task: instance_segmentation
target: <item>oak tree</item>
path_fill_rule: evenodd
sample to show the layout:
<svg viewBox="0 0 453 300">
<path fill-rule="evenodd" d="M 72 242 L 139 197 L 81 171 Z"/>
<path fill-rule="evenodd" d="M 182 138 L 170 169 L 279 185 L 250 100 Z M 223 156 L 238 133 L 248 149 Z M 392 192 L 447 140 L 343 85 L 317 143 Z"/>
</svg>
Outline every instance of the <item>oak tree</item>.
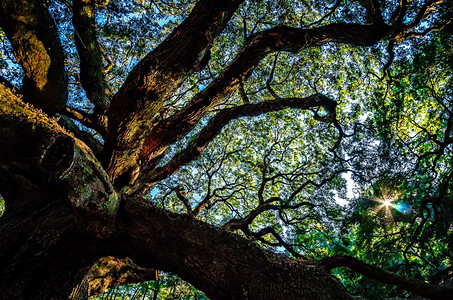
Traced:
<svg viewBox="0 0 453 300">
<path fill-rule="evenodd" d="M 0 190 L 3 214 L 0 218 L 1 299 L 83 299 L 116 285 L 156 280 L 156 270 L 174 273 L 213 299 L 352 299 L 355 292 L 372 298 L 367 279 L 389 285 L 386 296 L 418 295 L 438 300 L 453 295 L 453 288 L 447 283 L 452 266 L 452 160 L 453 154 L 451 1 L 386 1 L 374 0 L 342 1 L 288 1 L 200 0 L 196 1 L 2 0 L 0 6 L 0 37 L 3 43 L 0 84 Z M 349 207 L 337 204 L 349 194 Z"/>
</svg>

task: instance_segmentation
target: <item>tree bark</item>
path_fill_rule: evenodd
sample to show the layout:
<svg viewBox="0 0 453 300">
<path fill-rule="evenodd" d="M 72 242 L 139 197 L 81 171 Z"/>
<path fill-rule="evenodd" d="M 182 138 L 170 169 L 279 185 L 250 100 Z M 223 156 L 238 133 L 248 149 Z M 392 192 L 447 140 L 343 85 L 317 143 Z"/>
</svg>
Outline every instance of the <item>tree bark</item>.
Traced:
<svg viewBox="0 0 453 300">
<path fill-rule="evenodd" d="M 283 255 L 270 252 L 262 249 L 256 244 L 223 229 L 217 228 L 197 220 L 193 216 L 172 213 L 157 208 L 152 204 L 141 198 L 127 199 L 121 210 L 119 220 L 121 229 L 118 236 L 112 241 L 111 248 L 117 251 L 116 255 L 130 257 L 135 262 L 144 267 L 154 267 L 164 271 L 174 272 L 204 292 L 212 299 L 352 299 L 352 297 L 337 280 L 322 268 L 317 268 L 314 263 L 303 261 L 295 261 Z"/>
<path fill-rule="evenodd" d="M 58 35 L 55 24 L 43 2 L 39 0 L 28 1 L 22 0 L 6 0 L 1 2 L 0 9 L 0 25 L 11 43 L 14 50 L 14 54 L 18 62 L 22 67 L 25 74 L 23 81 L 23 92 L 25 100 L 43 109 L 48 113 L 53 114 L 62 110 L 66 104 L 68 92 L 67 91 L 68 79 L 64 67 L 64 57 L 63 50 L 59 41 Z"/>
<path fill-rule="evenodd" d="M 407 278 L 375 267 L 367 264 L 351 256 L 333 256 L 321 260 L 318 264 L 329 270 L 338 267 L 346 267 L 370 278 L 378 280 L 384 283 L 395 284 L 405 289 L 418 295 L 432 299 L 448 299 L 453 297 L 453 289 L 448 287 L 431 284 L 416 280 Z"/>
<path fill-rule="evenodd" d="M 0 150 L 0 165 L 6 174 L 22 174 L 29 181 L 38 186 L 52 190 L 74 213 L 78 226 L 88 234 L 99 237 L 108 236 L 114 229 L 114 223 L 119 203 L 119 196 L 114 190 L 107 175 L 90 149 L 81 141 L 75 138 L 44 113 L 24 103 L 9 89 L 0 84 L 0 136 L 5 144 Z"/>
<path fill-rule="evenodd" d="M 0 275 L 2 279 L 0 283 L 1 299 L 67 299 L 100 255 L 99 246 L 78 229 L 72 212 L 64 205 L 62 200 L 48 190 L 36 186 L 19 175 L 15 174 L 16 180 L 4 180 L 11 176 L 11 172 L 5 173 L 3 167 L 0 173 L 2 186 L 7 185 L 18 189 L 16 193 L 12 193 L 2 188 L 1 192 L 7 201 L 7 210 L 0 220 Z"/>
</svg>

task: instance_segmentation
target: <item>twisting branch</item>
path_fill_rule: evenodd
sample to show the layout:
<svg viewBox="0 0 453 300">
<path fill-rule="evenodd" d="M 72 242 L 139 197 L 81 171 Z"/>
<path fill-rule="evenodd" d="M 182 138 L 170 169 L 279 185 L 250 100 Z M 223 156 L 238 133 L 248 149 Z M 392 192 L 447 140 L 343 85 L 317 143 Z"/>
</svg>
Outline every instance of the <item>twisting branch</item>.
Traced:
<svg viewBox="0 0 453 300">
<path fill-rule="evenodd" d="M 261 182 L 259 187 L 257 191 L 258 205 L 261 205 L 265 203 L 264 197 L 264 193 L 266 185 L 270 179 L 266 176 L 269 166 L 268 160 L 274 149 L 274 148 L 277 144 L 275 141 L 271 146 L 270 148 L 264 156 L 263 158 L 261 170 Z M 267 201 L 272 202 L 276 200 L 271 198 Z"/>
<path fill-rule="evenodd" d="M 283 239 L 276 231 L 273 227 L 267 227 L 262 229 L 257 232 L 251 232 L 247 227 L 243 232 L 247 235 L 255 238 L 266 244 L 269 244 L 275 246 L 281 246 L 283 247 L 296 258 L 307 258 L 295 251 L 292 246 L 284 241 Z M 268 242 L 262 237 L 268 234 L 271 234 L 278 242 L 278 244 Z"/>
<path fill-rule="evenodd" d="M 340 170 L 333 172 L 334 173 L 330 176 L 324 179 L 318 183 L 311 180 L 308 180 L 306 181 L 302 184 L 289 196 L 288 200 L 291 201 L 304 189 L 309 185 L 315 186 L 316 187 L 320 187 L 327 183 L 328 182 L 332 181 L 335 177 L 341 173 L 343 173 L 347 171 L 345 170 Z"/>
<path fill-rule="evenodd" d="M 102 44 L 99 44 L 102 55 L 106 61 L 107 62 L 107 66 L 103 67 L 102 71 L 103 71 L 104 75 L 105 74 L 109 73 L 112 68 L 113 68 L 114 64 L 112 60 L 109 57 L 105 51 L 104 46 L 103 48 Z M 130 50 L 129 48 L 129 50 L 128 53 Z"/>
<path fill-rule="evenodd" d="M 395 40 L 393 38 L 389 43 L 387 47 L 387 52 L 389 56 L 389 57 L 386 63 L 383 68 L 383 76 L 381 80 L 387 75 L 389 77 L 391 76 L 390 73 L 389 69 L 391 65 L 393 62 L 395 54 L 394 53 Z"/>
<path fill-rule="evenodd" d="M 299 208 L 303 206 L 315 207 L 315 205 L 309 202 L 301 202 L 294 205 L 286 205 L 288 204 L 276 205 L 271 203 L 281 200 L 277 197 L 273 197 L 260 204 L 245 217 L 241 219 L 233 219 L 227 222 L 223 227 L 224 229 L 232 231 L 239 229 L 246 235 L 257 239 L 264 243 L 275 246 L 282 246 L 290 253 L 297 258 L 306 258 L 294 250 L 292 246 L 283 240 L 283 239 L 276 231 L 273 227 L 267 227 L 262 229 L 257 232 L 252 232 L 249 227 L 252 222 L 262 213 L 266 211 L 272 210 L 276 210 L 281 211 L 285 209 L 295 209 Z M 277 244 L 268 242 L 262 237 L 270 233 L 278 242 Z"/>
<path fill-rule="evenodd" d="M 327 14 L 322 17 L 318 20 L 312 23 L 307 26 L 308 28 L 312 27 L 316 25 L 318 25 L 328 18 L 330 16 L 336 11 L 343 1 L 341 0 L 337 0 L 337 1 Z"/>
<path fill-rule="evenodd" d="M 174 188 L 174 191 L 177 197 L 184 205 L 187 211 L 187 213 L 192 214 L 193 211 L 189 201 L 183 194 L 184 191 L 182 186 L 181 185 Z"/>
<path fill-rule="evenodd" d="M 141 174 L 131 190 L 131 192 L 146 192 L 147 188 L 159 181 L 162 180 L 178 171 L 180 167 L 198 158 L 208 143 L 214 139 L 225 125 L 232 120 L 242 117 L 248 117 L 257 116 L 265 113 L 282 110 L 288 108 L 308 109 L 312 107 L 323 106 L 330 112 L 335 111 L 336 102 L 324 95 L 320 94 L 316 94 L 305 98 L 285 98 L 267 101 L 255 104 L 247 104 L 232 108 L 228 108 L 221 111 L 214 117 L 210 121 L 208 124 L 192 142 L 184 150 L 180 152 L 168 163 L 165 166 L 159 167 L 146 173 Z"/>
<path fill-rule="evenodd" d="M 402 42 L 408 38 L 416 36 L 420 37 L 425 35 L 432 31 L 441 29 L 448 24 L 452 20 L 445 20 L 438 24 L 433 25 L 426 29 L 422 32 L 411 32 L 414 28 L 420 24 L 432 11 L 435 11 L 434 6 L 444 3 L 444 0 L 428 0 L 421 6 L 416 15 L 410 23 L 404 24 L 404 19 L 406 15 L 408 3 L 407 0 L 402 0 L 400 4 L 398 9 L 392 17 L 391 20 L 396 20 L 393 25 L 394 29 L 391 38 L 395 38 L 397 42 Z"/>
<path fill-rule="evenodd" d="M 286 209 L 297 209 L 303 206 L 314 207 L 316 206 L 313 203 L 305 201 L 293 205 L 289 204 L 282 204 L 276 205 L 271 203 L 278 201 L 282 201 L 277 197 L 272 197 L 264 203 L 260 204 L 254 209 L 248 213 L 246 217 L 239 219 L 232 219 L 222 226 L 228 230 L 244 229 L 248 227 L 260 214 L 266 211 L 273 210 L 278 210 L 280 211 Z"/>
<path fill-rule="evenodd" d="M 415 27 L 424 19 L 427 12 L 429 13 L 429 12 L 432 7 L 437 5 L 443 3 L 443 0 L 428 0 L 422 6 L 418 12 L 416 16 L 406 27 L 406 31 L 412 30 Z"/>
<path fill-rule="evenodd" d="M 217 197 L 223 201 L 227 201 L 224 199 L 230 197 L 224 197 L 216 195 L 216 193 L 222 190 L 226 190 L 228 186 L 223 186 L 219 188 L 217 188 L 212 191 L 212 185 L 214 176 L 219 172 L 227 158 L 232 155 L 242 151 L 242 147 L 240 147 L 235 150 L 230 152 L 225 150 L 220 158 L 215 160 L 211 166 L 206 170 L 207 181 L 206 194 L 204 198 L 198 203 L 192 211 L 192 215 L 197 216 L 203 209 L 208 208 L 214 206 L 212 199 Z M 237 187 L 237 182 L 233 183 L 227 184 L 233 188 Z M 214 169 L 214 167 L 217 163 L 217 165 Z"/>
<path fill-rule="evenodd" d="M 445 20 L 439 24 L 432 26 L 428 28 L 421 32 L 407 32 L 404 37 L 405 39 L 413 37 L 421 37 L 425 36 L 429 33 L 433 31 L 437 31 L 441 30 L 450 23 L 451 23 L 451 20 Z"/>
<path fill-rule="evenodd" d="M 351 256 L 334 256 L 325 258 L 319 261 L 318 265 L 323 267 L 329 270 L 340 267 L 346 267 L 365 276 L 379 281 L 384 283 L 391 284 L 408 291 L 430 299 L 448 299 L 453 297 L 453 289 L 449 287 L 440 286 L 426 283 L 422 281 L 407 278 L 370 265 Z"/>
</svg>

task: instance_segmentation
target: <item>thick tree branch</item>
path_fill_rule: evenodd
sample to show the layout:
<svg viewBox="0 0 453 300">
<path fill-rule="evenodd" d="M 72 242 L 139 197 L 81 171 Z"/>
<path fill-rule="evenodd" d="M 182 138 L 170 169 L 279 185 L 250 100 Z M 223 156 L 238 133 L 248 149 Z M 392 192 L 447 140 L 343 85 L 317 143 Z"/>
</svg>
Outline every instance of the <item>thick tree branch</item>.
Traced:
<svg viewBox="0 0 453 300">
<path fill-rule="evenodd" d="M 80 79 L 82 86 L 85 90 L 88 98 L 95 106 L 95 113 L 105 114 L 109 104 L 109 100 L 105 92 L 106 90 L 103 73 L 102 53 L 96 37 L 95 12 L 95 6 L 96 0 L 73 0 L 73 17 L 72 21 L 74 26 L 74 40 L 80 60 Z"/>
<path fill-rule="evenodd" d="M 217 161 L 208 170 L 208 189 L 205 198 L 192 210 L 193 202 L 176 189 L 177 196 L 187 209 L 188 214 L 178 214 L 157 208 L 141 194 L 147 186 L 174 173 L 183 165 L 197 158 L 228 122 L 241 117 L 250 117 L 287 108 L 305 109 L 323 106 L 331 117 L 335 116 L 336 102 L 320 94 L 304 98 L 280 98 L 271 89 L 272 74 L 267 85 L 275 99 L 257 104 L 250 104 L 242 85 L 265 56 L 278 51 L 297 52 L 331 42 L 359 45 L 372 45 L 389 36 L 396 41 L 393 31 L 404 38 L 406 16 L 413 15 L 415 23 L 422 22 L 436 1 L 428 1 L 418 14 L 406 13 L 407 7 L 401 6 L 400 25 L 390 29 L 377 14 L 371 25 L 335 24 L 312 29 L 297 29 L 280 26 L 251 35 L 228 68 L 180 111 L 160 122 L 154 115 L 163 112 L 163 105 L 191 72 L 201 69 L 208 60 L 211 44 L 243 0 L 199 0 L 191 14 L 167 39 L 136 66 L 115 97 L 109 112 L 110 119 L 104 152 L 106 172 L 92 151 L 99 153 L 99 143 L 85 135 L 82 140 L 91 142 L 90 147 L 60 126 L 55 119 L 21 100 L 33 103 L 50 113 L 62 112 L 65 106 L 67 82 L 57 30 L 43 0 L 3 0 L 0 4 L 0 24 L 13 46 L 15 55 L 25 72 L 23 95 L 19 95 L 0 77 L 0 192 L 7 202 L 7 210 L 0 220 L 0 271 L 2 295 L 10 299 L 51 298 L 66 298 L 73 285 L 86 275 L 90 266 L 102 256 L 131 257 L 141 268 L 128 259 L 122 260 L 110 257 L 93 269 L 91 274 L 103 279 L 97 284 L 87 276 L 81 288 L 98 292 L 110 285 L 155 279 L 155 268 L 176 273 L 214 299 L 317 299 L 349 299 L 353 298 L 329 272 L 332 268 L 344 266 L 377 280 L 395 285 L 417 294 L 435 298 L 452 298 L 452 288 L 440 287 L 404 278 L 346 256 L 327 258 L 319 262 L 292 260 L 287 257 L 266 251 L 249 240 L 196 219 L 195 215 L 206 205 L 212 206 L 217 203 L 209 197 L 220 199 L 241 217 L 227 223 L 226 228 L 237 229 L 270 245 L 282 245 L 297 257 L 297 253 L 272 226 L 252 232 L 250 226 L 262 212 L 272 210 L 280 212 L 280 221 L 289 226 L 310 216 L 285 216 L 284 210 L 315 206 L 308 202 L 297 201 L 296 195 L 309 185 L 318 188 L 346 170 L 333 169 L 316 183 L 310 175 L 306 182 L 297 185 L 306 165 L 302 161 L 291 175 L 280 173 L 269 177 L 272 158 L 265 158 L 257 206 L 248 208 L 236 207 L 229 200 L 239 193 L 247 195 L 248 182 L 240 176 L 233 181 L 215 173 L 225 168 Z M 94 0 L 72 0 L 77 48 L 81 59 L 82 84 L 96 107 L 94 116 L 102 116 L 108 105 L 102 73 L 102 51 L 97 43 L 94 28 Z M 171 144 L 186 136 L 205 114 L 239 87 L 245 105 L 221 110 L 192 141 L 165 166 L 157 168 L 155 164 Z M 414 241 L 439 206 L 446 205 L 453 177 L 451 173 L 439 177 L 439 196 L 422 200 L 420 213 L 421 223 L 415 230 Z M 434 175 L 444 160 L 439 155 L 451 145 L 452 117 L 442 135 L 437 131 L 431 141 L 435 149 L 418 156 L 432 158 Z M 284 199 L 266 197 L 266 182 L 280 183 L 280 179 L 292 181 Z M 71 116 L 106 133 L 105 119 L 96 120 L 92 115 L 70 110 Z M 379 13 L 378 0 L 357 0 L 366 5 L 368 12 Z M 129 194 L 119 194 L 114 190 L 135 181 L 135 173 L 138 177 Z M 344 159 L 335 154 L 340 166 L 354 164 L 353 158 Z M 284 162 L 287 145 L 274 143 L 282 149 L 278 163 Z M 338 122 L 333 118 L 333 123 L 341 133 L 336 148 L 344 134 Z M 76 287 L 72 297 L 86 296 Z M 61 117 L 68 129 L 75 124 Z M 314 113 L 316 119 L 328 120 Z M 319 205 L 327 213 L 327 206 Z M 302 159 L 311 162 L 311 156 Z M 73 133 L 82 134 L 72 127 Z"/>
<path fill-rule="evenodd" d="M 111 243 L 111 249 L 117 252 L 116 256 L 127 256 L 140 266 L 176 273 L 202 291 L 212 299 L 315 299 L 322 295 L 326 299 L 352 299 L 340 283 L 323 271 L 306 262 L 292 260 L 284 256 L 265 251 L 255 244 L 241 237 L 197 220 L 193 217 L 185 214 L 180 215 L 159 209 L 147 201 L 138 198 L 125 200 L 120 213 L 119 223 L 126 235 L 123 239 Z"/>
<path fill-rule="evenodd" d="M 265 113 L 282 110 L 288 108 L 292 108 L 307 109 L 312 107 L 323 106 L 331 113 L 335 113 L 336 102 L 324 95 L 320 94 L 316 94 L 305 98 L 285 98 L 266 101 L 255 104 L 247 104 L 232 108 L 225 109 L 218 113 L 189 145 L 186 149 L 176 154 L 174 158 L 167 164 L 154 170 L 149 170 L 149 172 L 144 172 L 139 177 L 130 192 L 146 192 L 148 187 L 157 182 L 164 179 L 178 171 L 180 167 L 198 158 L 208 143 L 214 139 L 225 125 L 232 120 L 242 117 L 251 117 L 260 115 Z"/>
<path fill-rule="evenodd" d="M 410 279 L 401 276 L 370 265 L 351 256 L 334 256 L 332 257 L 325 258 L 319 261 L 319 265 L 329 270 L 339 267 L 346 267 L 365 276 L 379 281 L 385 283 L 395 285 L 400 288 L 424 297 L 431 299 L 448 299 L 453 297 L 453 288 L 429 284 L 418 280 Z"/>
<path fill-rule="evenodd" d="M 106 139 L 104 164 L 111 179 L 116 182 L 117 177 L 128 171 L 132 171 L 138 167 L 138 155 L 141 151 L 144 138 L 148 135 L 155 115 L 162 107 L 164 102 L 180 85 L 188 73 L 194 70 L 195 66 L 205 55 L 209 50 L 214 38 L 220 33 L 243 0 L 223 0 L 217 1 L 199 0 L 189 15 L 157 48 L 147 55 L 135 66 L 118 92 L 113 98 L 109 112 L 109 131 Z M 121 181 L 127 182 L 131 180 L 127 174 Z"/>
<path fill-rule="evenodd" d="M 275 299 L 304 299 L 317 298 L 320 294 L 326 297 L 332 295 L 332 286 L 324 275 L 320 286 L 307 286 L 303 281 L 308 280 L 314 284 L 320 268 L 328 270 L 339 267 L 346 267 L 381 282 L 395 285 L 412 293 L 433 299 L 449 299 L 452 295 L 453 289 L 429 284 L 416 280 L 408 279 L 390 272 L 374 267 L 349 256 L 339 256 L 323 259 L 312 266 L 309 262 L 296 261 L 262 250 L 256 245 L 240 237 L 223 230 L 212 227 L 186 214 L 181 215 L 158 209 L 148 202 L 135 198 L 124 202 L 120 216 L 120 226 L 128 233 L 124 240 L 117 241 L 110 246 L 121 255 L 129 256 L 136 263 L 143 267 L 156 268 L 166 271 L 175 272 L 214 299 L 222 299 L 226 297 L 241 299 L 246 298 L 259 299 L 263 297 Z M 307 288 L 301 288 L 300 295 L 294 289 L 290 289 L 292 294 L 286 295 L 284 286 L 294 285 Z M 253 234 L 257 237 L 273 233 L 271 228 L 266 228 Z M 351 295 L 345 294 L 339 297 L 346 300 Z M 316 296 L 310 294 L 321 288 Z M 279 287 L 278 291 L 271 287 L 275 285 Z M 175 249 L 183 249 L 186 251 L 175 251 Z M 315 276 L 309 279 L 306 276 Z"/>
<path fill-rule="evenodd" d="M 47 9 L 42 2 L 38 0 L 29 1 L 21 0 L 6 0 L 1 2 L 0 9 L 0 27 L 2 28 L 12 45 L 17 62 L 21 65 L 25 73 L 22 90 L 25 101 L 32 103 L 37 106 L 52 114 L 59 111 L 64 108 L 67 100 L 67 88 L 68 80 L 64 68 L 64 54 L 58 38 L 56 27 Z"/>
<path fill-rule="evenodd" d="M 270 297 L 274 299 L 289 299 L 312 298 L 322 294 L 334 298 L 348 299 L 352 297 L 341 287 L 341 285 L 323 270 L 306 262 L 296 261 L 263 250 L 247 240 L 199 221 L 188 215 L 179 215 L 158 209 L 144 199 L 137 197 L 124 202 L 116 223 L 117 229 L 114 238 L 101 242 L 103 250 L 108 248 L 111 253 L 118 256 L 128 256 L 143 267 L 160 269 L 177 273 L 213 298 L 234 297 L 238 299 Z M 112 198 L 108 191 L 114 190 L 106 181 L 106 174 L 101 171 L 89 150 L 83 149 L 83 145 L 70 137 L 53 121 L 44 114 L 31 108 L 22 102 L 6 88 L 0 85 L 0 136 L 7 146 L 0 148 L 0 166 L 17 169 L 34 167 L 34 180 L 42 179 L 42 184 L 51 178 L 50 184 L 58 191 L 63 186 L 66 192 L 59 195 L 79 202 L 66 202 L 78 218 L 81 229 L 92 228 L 87 231 L 93 235 L 93 225 L 97 237 L 102 237 L 105 231 L 98 229 L 106 226 L 105 220 L 111 220 L 111 215 L 106 215 L 104 211 L 111 211 L 113 203 L 94 203 L 94 198 L 99 199 Z M 56 221 L 62 214 L 69 219 L 64 211 L 58 209 L 51 219 Z M 83 241 L 82 246 L 90 245 L 86 237 L 77 236 L 76 242 Z M 78 146 L 84 154 L 75 155 L 75 159 L 69 155 Z M 27 141 L 28 147 L 24 148 L 22 142 L 17 138 L 18 134 Z M 440 295 L 450 296 L 450 290 L 441 290 Z M 83 212 L 84 207 L 89 207 L 89 215 Z M 87 185 L 89 189 L 80 191 L 78 189 Z M 258 234 L 273 233 L 267 229 Z M 70 257 L 78 257 L 73 250 Z M 76 145 L 69 143 L 69 139 L 75 141 Z M 328 269 L 336 264 L 327 264 Z M 91 224 L 92 219 L 100 223 Z M 96 208 L 97 204 L 105 207 Z M 301 287 L 295 291 L 294 286 Z M 70 187 L 76 186 L 77 190 Z"/>
<path fill-rule="evenodd" d="M 99 258 L 100 250 L 93 241 L 89 239 L 87 234 L 81 233 L 74 221 L 74 215 L 61 200 L 60 196 L 48 185 L 36 185 L 27 180 L 18 182 L 14 179 L 8 183 L 15 183 L 17 189 L 14 195 L 8 194 L 7 201 L 8 209 L 0 219 L 0 230 L 1 234 L 0 245 L 0 269 L 1 277 L 0 288 L 3 299 L 67 299 L 72 289 L 89 270 L 94 262 Z M 12 187 L 3 185 L 5 178 L 12 179 L 12 167 L 5 171 L 2 164 L 0 168 L 1 177 L 0 182 L 2 192 Z M 19 277 L 20 283 L 17 283 Z"/>
</svg>

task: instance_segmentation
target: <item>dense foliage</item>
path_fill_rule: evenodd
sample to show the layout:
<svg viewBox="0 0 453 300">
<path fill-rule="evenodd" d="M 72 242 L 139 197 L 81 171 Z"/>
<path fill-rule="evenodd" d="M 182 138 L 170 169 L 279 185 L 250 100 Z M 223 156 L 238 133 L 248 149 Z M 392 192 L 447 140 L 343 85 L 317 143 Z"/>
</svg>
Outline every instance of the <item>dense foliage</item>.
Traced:
<svg viewBox="0 0 453 300">
<path fill-rule="evenodd" d="M 315 94 L 326 95 L 333 102 L 305 109 L 288 108 L 248 117 L 236 118 L 227 123 L 196 159 L 182 166 L 178 172 L 151 185 L 146 198 L 157 206 L 173 212 L 191 215 L 203 221 L 235 232 L 276 253 L 281 253 L 299 260 L 316 260 L 337 255 L 348 255 L 403 276 L 437 284 L 450 280 L 453 266 L 453 101 L 452 80 L 453 50 L 451 1 L 430 1 L 422 21 L 416 21 L 418 12 L 424 1 L 407 1 L 403 24 L 414 22 L 413 28 L 367 47 L 338 43 L 328 43 L 298 52 L 276 51 L 262 59 L 235 91 L 213 105 L 188 134 L 171 145 L 157 163 L 159 167 L 165 166 L 200 136 L 217 114 L 237 106 L 287 98 L 303 98 Z M 379 2 L 385 23 L 395 22 L 399 1 L 250 1 L 241 4 L 219 36 L 212 42 L 206 67 L 190 72 L 175 92 L 165 100 L 153 122 L 165 120 L 184 108 L 231 64 L 242 48 L 258 32 L 280 25 L 308 29 L 335 23 L 371 23 L 374 16 L 369 4 Z M 146 54 L 154 49 L 188 16 L 195 1 L 112 1 L 96 1 L 96 33 L 103 59 L 103 72 L 107 98 L 116 93 L 132 69 Z M 73 25 L 71 1 L 48 1 L 48 8 L 56 24 L 64 52 L 66 72 L 69 76 L 69 95 L 67 107 L 92 114 L 96 107 L 83 87 L 79 72 L 79 57 L 75 40 L 78 34 Z M 172 274 L 162 273 L 158 281 L 115 287 L 92 299 L 206 299 L 205 295 Z M 337 268 L 332 271 L 351 293 L 373 299 L 410 296 L 409 292 L 379 282 L 346 268 Z M 5 36 L 2 32 L 1 75 L 20 90 L 23 73 Z M 103 143 L 105 136 L 77 115 L 62 112 L 56 118 L 72 117 L 79 131 L 86 131 Z M 5 207 L 1 197 L 0 215 Z"/>
</svg>

